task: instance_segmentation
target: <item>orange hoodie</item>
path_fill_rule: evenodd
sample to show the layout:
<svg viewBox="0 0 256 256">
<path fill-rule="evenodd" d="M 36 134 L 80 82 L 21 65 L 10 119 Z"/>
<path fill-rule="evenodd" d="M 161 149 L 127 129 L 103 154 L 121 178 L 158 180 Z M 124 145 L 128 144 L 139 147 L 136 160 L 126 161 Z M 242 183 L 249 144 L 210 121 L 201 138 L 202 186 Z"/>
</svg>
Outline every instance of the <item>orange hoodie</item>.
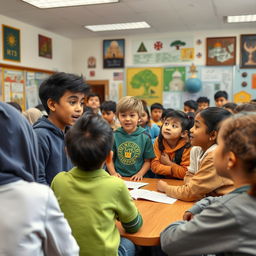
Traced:
<svg viewBox="0 0 256 256">
<path fill-rule="evenodd" d="M 173 162 L 170 166 L 165 165 L 160 163 L 161 153 L 158 146 L 158 139 L 156 139 L 154 143 L 154 152 L 156 157 L 152 160 L 151 165 L 151 170 L 155 173 L 160 175 L 164 175 L 168 178 L 172 177 L 177 178 L 183 179 L 190 163 L 190 153 L 191 147 L 185 148 L 183 152 L 180 165 L 177 164 Z M 163 140 L 163 143 L 165 148 L 164 152 L 168 154 L 170 160 L 173 160 L 175 156 L 175 152 L 182 147 L 187 143 L 186 139 L 181 139 L 178 143 L 175 148 L 171 148 L 166 141 L 167 140 Z"/>
</svg>

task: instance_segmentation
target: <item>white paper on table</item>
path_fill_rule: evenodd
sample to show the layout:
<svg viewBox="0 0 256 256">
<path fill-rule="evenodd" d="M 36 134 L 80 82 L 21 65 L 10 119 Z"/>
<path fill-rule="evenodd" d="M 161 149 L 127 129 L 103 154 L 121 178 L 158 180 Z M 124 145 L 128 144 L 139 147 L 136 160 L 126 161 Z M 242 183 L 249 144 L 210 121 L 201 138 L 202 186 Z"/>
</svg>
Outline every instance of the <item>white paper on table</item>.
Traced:
<svg viewBox="0 0 256 256">
<path fill-rule="evenodd" d="M 128 189 L 137 189 L 144 186 L 150 184 L 148 183 L 139 182 L 129 181 L 124 181 Z"/>
<path fill-rule="evenodd" d="M 172 204 L 177 201 L 177 199 L 169 197 L 166 194 L 158 192 L 142 189 L 133 189 L 135 190 L 131 190 L 130 193 L 131 197 L 135 199 L 144 199 L 156 202 L 159 202 L 168 204 Z"/>
</svg>

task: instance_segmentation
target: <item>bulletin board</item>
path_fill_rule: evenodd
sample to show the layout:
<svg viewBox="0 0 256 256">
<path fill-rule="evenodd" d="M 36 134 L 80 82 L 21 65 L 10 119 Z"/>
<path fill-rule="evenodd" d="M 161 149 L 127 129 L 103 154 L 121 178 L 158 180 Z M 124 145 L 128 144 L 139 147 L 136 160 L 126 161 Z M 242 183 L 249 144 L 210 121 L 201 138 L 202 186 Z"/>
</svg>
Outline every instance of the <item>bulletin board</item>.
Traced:
<svg viewBox="0 0 256 256">
<path fill-rule="evenodd" d="M 21 106 L 23 111 L 29 108 L 34 107 L 40 103 L 38 95 L 38 89 L 41 82 L 52 74 L 53 74 L 53 71 L 43 70 L 18 66 L 8 65 L 4 64 L 0 64 L 0 100 L 5 102 L 12 101 L 17 102 Z"/>
</svg>

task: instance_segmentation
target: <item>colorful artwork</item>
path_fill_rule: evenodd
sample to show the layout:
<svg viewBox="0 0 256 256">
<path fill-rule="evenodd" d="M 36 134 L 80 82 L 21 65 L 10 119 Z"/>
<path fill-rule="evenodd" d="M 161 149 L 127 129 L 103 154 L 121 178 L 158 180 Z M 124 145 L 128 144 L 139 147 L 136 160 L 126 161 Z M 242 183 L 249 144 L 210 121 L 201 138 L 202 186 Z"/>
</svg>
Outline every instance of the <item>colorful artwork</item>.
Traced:
<svg viewBox="0 0 256 256">
<path fill-rule="evenodd" d="M 171 92 L 178 91 L 184 91 L 184 87 L 186 76 L 186 72 L 185 67 L 170 67 L 164 69 L 164 91 L 173 91 Z"/>
<path fill-rule="evenodd" d="M 240 57 L 241 63 L 241 68 L 256 68 L 256 34 L 251 34 L 247 35 L 241 35 L 240 47 L 240 52 L 241 56 Z"/>
<path fill-rule="evenodd" d="M 9 26 L 3 25 L 2 24 L 3 40 L 3 59 L 13 61 L 20 62 L 20 30 Z"/>
<path fill-rule="evenodd" d="M 250 102 L 251 98 L 251 95 L 248 93 L 244 91 L 241 91 L 235 94 L 234 95 L 234 102 L 238 104 L 239 103 L 245 103 Z"/>
<path fill-rule="evenodd" d="M 144 100 L 150 105 L 156 102 L 162 103 L 162 90 L 163 92 L 162 83 L 162 79 L 163 69 L 161 68 L 128 68 L 126 78 L 127 76 L 127 95 L 136 96 Z"/>
<path fill-rule="evenodd" d="M 206 65 L 212 66 L 216 66 L 223 65 L 221 66 L 228 65 L 235 65 L 236 63 L 236 37 L 221 37 L 217 38 L 207 38 L 206 41 L 207 46 L 206 47 Z"/>
<path fill-rule="evenodd" d="M 106 68 L 122 68 L 124 67 L 125 47 L 125 40 L 123 39 L 113 39 L 111 40 L 103 40 L 103 67 Z"/>
<path fill-rule="evenodd" d="M 41 57 L 50 58 L 51 60 L 52 56 L 52 39 L 50 38 L 39 34 L 38 36 L 39 44 L 39 56 Z"/>
<path fill-rule="evenodd" d="M 92 56 L 90 56 L 87 61 L 87 67 L 90 68 L 96 68 L 96 58 Z"/>
</svg>

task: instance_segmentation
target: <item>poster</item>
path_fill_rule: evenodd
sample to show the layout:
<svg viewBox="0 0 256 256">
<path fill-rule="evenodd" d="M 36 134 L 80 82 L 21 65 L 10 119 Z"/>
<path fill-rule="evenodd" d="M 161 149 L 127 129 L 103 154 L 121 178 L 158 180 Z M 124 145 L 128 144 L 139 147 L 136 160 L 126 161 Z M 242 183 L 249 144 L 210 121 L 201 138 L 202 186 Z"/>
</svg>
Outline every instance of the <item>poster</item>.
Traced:
<svg viewBox="0 0 256 256">
<path fill-rule="evenodd" d="M 184 91 L 185 82 L 186 78 L 186 71 L 185 67 L 169 67 L 164 69 L 164 91 L 168 92 L 169 91 L 173 92 L 176 91 Z"/>
<path fill-rule="evenodd" d="M 16 70 L 3 69 L 4 75 L 4 100 L 5 102 L 9 101 L 13 101 L 17 103 L 21 106 L 24 111 L 25 109 L 25 102 L 26 104 L 25 95 L 25 86 L 24 71 Z"/>
<path fill-rule="evenodd" d="M 126 76 L 127 80 L 127 95 L 131 96 L 135 96 L 146 101 L 148 105 L 152 105 L 154 103 L 159 102 L 157 103 L 162 103 L 163 82 L 163 69 L 161 68 L 156 68 L 150 67 L 148 68 L 127 68 L 127 72 Z"/>
</svg>

